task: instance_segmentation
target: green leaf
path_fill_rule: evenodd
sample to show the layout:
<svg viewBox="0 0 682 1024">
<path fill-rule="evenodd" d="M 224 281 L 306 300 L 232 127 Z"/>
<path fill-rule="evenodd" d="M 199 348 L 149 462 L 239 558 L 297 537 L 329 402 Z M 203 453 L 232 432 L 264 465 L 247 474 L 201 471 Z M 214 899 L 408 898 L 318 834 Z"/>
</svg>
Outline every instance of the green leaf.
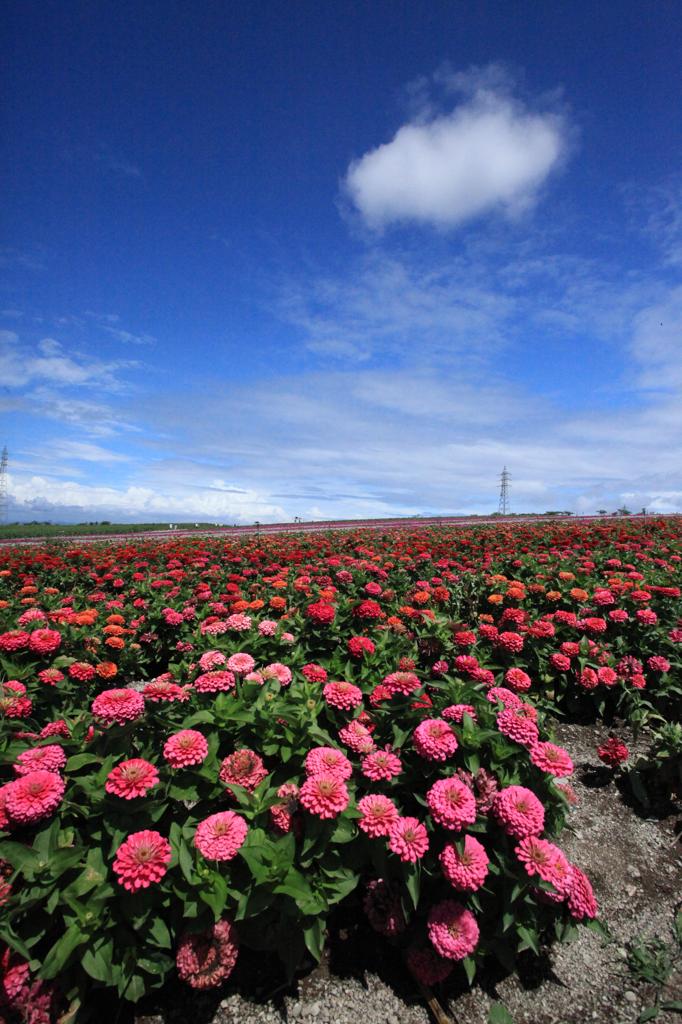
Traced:
<svg viewBox="0 0 682 1024">
<path fill-rule="evenodd" d="M 418 862 L 403 865 L 403 878 L 413 906 L 416 911 L 418 906 L 420 891 L 420 881 L 421 869 Z"/>
<path fill-rule="evenodd" d="M 107 947 L 102 947 L 96 950 L 89 948 L 85 950 L 81 958 L 81 964 L 88 975 L 95 980 L 102 982 L 109 982 L 111 978 L 111 958 L 105 956 L 102 950 Z M 112 947 L 110 942 L 107 946 Z M 108 952 L 111 953 L 111 947 Z"/>
<path fill-rule="evenodd" d="M 166 949 L 170 949 L 172 944 L 171 936 L 168 928 L 164 921 L 161 917 L 156 917 L 153 922 L 149 930 L 150 937 L 154 940 L 155 944 L 161 948 Z"/>
<path fill-rule="evenodd" d="M 97 764 L 101 764 L 101 758 L 89 753 L 80 753 L 69 757 L 66 763 L 65 770 L 68 773 L 72 773 L 87 765 Z"/>
<path fill-rule="evenodd" d="M 517 933 L 522 940 L 519 949 L 522 950 L 529 948 L 537 955 L 539 955 L 539 948 L 537 938 L 537 934 L 522 925 L 517 925 Z"/>
<path fill-rule="evenodd" d="M 658 1015 L 660 1010 L 660 1006 L 654 1005 L 643 1009 L 637 1018 L 638 1024 L 646 1024 L 647 1021 L 654 1020 Z"/>
<path fill-rule="evenodd" d="M 128 983 L 123 993 L 124 998 L 134 1003 L 138 1002 L 144 995 L 146 987 L 144 979 L 138 974 L 133 974 Z"/>
<path fill-rule="evenodd" d="M 50 949 L 43 963 L 40 973 L 41 977 L 47 980 L 53 979 L 61 972 L 74 951 L 81 945 L 88 941 L 88 935 L 82 931 L 78 925 L 71 925 Z"/>
<path fill-rule="evenodd" d="M 43 860 L 38 853 L 29 847 L 17 842 L 5 840 L 0 843 L 0 858 L 9 862 L 13 868 L 24 873 L 34 873 L 39 867 Z"/>
<path fill-rule="evenodd" d="M 668 1011 L 672 1011 L 682 1013 L 682 1001 L 676 1000 L 672 1001 L 665 1001 L 661 1004 L 661 1008 Z"/>
<path fill-rule="evenodd" d="M 318 917 L 314 919 L 312 923 L 303 930 L 305 945 L 318 963 L 321 959 L 324 947 L 325 929 L 325 923 L 323 919 Z"/>
<path fill-rule="evenodd" d="M 514 1020 L 512 1016 L 505 1006 L 501 1003 L 497 1002 L 492 1004 L 489 1010 L 488 1019 L 488 1024 L 514 1024 Z"/>
<path fill-rule="evenodd" d="M 192 856 L 185 842 L 181 841 L 178 846 L 178 857 L 181 870 L 185 878 L 190 884 L 194 884 L 194 864 Z"/>
<path fill-rule="evenodd" d="M 476 973 L 476 962 L 470 957 L 466 957 L 461 962 L 465 972 L 469 985 L 472 986 Z"/>
</svg>

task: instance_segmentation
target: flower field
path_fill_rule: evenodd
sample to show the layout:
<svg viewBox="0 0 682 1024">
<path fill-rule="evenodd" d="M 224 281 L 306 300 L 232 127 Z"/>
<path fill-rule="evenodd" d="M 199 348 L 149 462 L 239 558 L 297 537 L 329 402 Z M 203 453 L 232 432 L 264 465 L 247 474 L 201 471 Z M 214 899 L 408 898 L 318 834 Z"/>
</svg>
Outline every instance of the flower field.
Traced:
<svg viewBox="0 0 682 1024">
<path fill-rule="evenodd" d="M 553 740 L 552 723 L 561 715 L 675 729 L 682 709 L 682 522 L 676 518 L 584 523 L 569 522 L 226 538 L 133 539 L 118 544 L 0 549 L 0 952 L 2 963 L 0 1018 L 37 1023 L 65 1016 L 84 1020 L 99 992 L 134 1003 L 174 978 L 199 991 L 227 982 L 243 949 L 278 954 L 289 973 L 323 953 L 328 916 L 342 903 L 365 915 L 375 932 L 403 951 L 413 976 L 427 986 L 475 976 L 478 966 L 495 959 L 511 971 L 519 954 L 571 936 L 581 927 L 600 928 L 598 896 L 583 869 L 562 852 L 560 834 L 574 801 L 571 757 Z M 614 772 L 629 754 L 617 735 L 600 746 L 599 757 Z"/>
</svg>

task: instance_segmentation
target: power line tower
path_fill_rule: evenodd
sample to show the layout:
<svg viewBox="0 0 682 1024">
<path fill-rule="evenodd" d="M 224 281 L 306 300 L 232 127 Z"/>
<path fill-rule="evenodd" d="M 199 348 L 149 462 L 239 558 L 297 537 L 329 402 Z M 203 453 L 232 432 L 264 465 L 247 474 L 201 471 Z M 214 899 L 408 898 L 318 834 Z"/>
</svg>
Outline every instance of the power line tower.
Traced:
<svg viewBox="0 0 682 1024">
<path fill-rule="evenodd" d="M 0 523 L 6 523 L 8 512 L 8 495 L 7 480 L 8 450 L 5 444 L 0 457 Z"/>
<path fill-rule="evenodd" d="M 509 514 L 510 502 L 509 495 L 511 475 L 505 465 L 500 478 L 500 495 L 498 509 L 498 514 L 505 515 Z"/>
</svg>

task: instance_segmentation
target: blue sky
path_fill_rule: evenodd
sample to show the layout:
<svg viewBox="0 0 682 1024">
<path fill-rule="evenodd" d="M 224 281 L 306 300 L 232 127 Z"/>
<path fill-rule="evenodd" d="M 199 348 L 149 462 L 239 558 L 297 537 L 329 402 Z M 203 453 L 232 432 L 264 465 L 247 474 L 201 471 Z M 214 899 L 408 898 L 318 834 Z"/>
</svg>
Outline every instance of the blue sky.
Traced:
<svg viewBox="0 0 682 1024">
<path fill-rule="evenodd" d="M 159 3 L 10 1 L 4 6 L 2 144 L 5 168 L 0 287 L 0 441 L 10 449 L 10 519 L 208 520 L 221 522 L 492 511 L 503 464 L 511 470 L 513 510 L 682 509 L 682 13 L 677 2 L 562 3 L 346 2 Z"/>
</svg>

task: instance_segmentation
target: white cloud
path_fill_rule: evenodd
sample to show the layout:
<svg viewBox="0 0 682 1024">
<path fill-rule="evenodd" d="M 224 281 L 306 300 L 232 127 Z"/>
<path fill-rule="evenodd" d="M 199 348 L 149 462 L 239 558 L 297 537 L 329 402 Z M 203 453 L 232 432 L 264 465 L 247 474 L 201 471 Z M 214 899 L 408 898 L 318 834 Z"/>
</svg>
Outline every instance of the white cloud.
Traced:
<svg viewBox="0 0 682 1024">
<path fill-rule="evenodd" d="M 483 69 L 477 78 L 470 71 L 465 78 L 451 77 L 454 87 L 469 94 L 450 112 L 425 119 L 418 117 L 401 127 L 391 141 L 372 150 L 350 164 L 345 180 L 347 192 L 367 223 L 375 229 L 394 222 L 412 221 L 444 228 L 453 227 L 486 211 L 500 209 L 513 217 L 533 205 L 540 187 L 566 152 L 568 131 L 563 116 L 552 112 L 534 112 L 508 94 L 507 85 Z"/>
<path fill-rule="evenodd" d="M 132 361 L 105 361 L 94 359 L 80 353 L 67 353 L 59 342 L 52 338 L 44 338 L 35 346 L 19 344 L 18 336 L 13 331 L 0 331 L 0 380 L 5 387 L 22 388 L 30 384 L 47 382 L 51 387 L 81 387 L 85 386 L 102 388 L 112 391 L 120 389 L 120 384 L 116 375 L 118 371 L 136 366 Z"/>
<path fill-rule="evenodd" d="M 69 519 L 100 517 L 145 521 L 178 517 L 251 523 L 258 517 L 262 521 L 285 518 L 284 509 L 255 490 L 211 490 L 196 494 L 163 493 L 146 487 L 129 486 L 125 488 L 84 484 L 71 480 L 62 481 L 38 476 L 8 475 L 8 488 L 11 504 L 11 516 L 25 519 L 38 511 L 54 518 Z"/>
</svg>

